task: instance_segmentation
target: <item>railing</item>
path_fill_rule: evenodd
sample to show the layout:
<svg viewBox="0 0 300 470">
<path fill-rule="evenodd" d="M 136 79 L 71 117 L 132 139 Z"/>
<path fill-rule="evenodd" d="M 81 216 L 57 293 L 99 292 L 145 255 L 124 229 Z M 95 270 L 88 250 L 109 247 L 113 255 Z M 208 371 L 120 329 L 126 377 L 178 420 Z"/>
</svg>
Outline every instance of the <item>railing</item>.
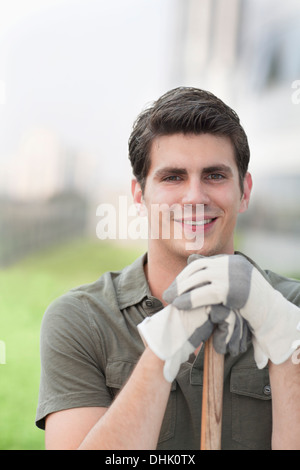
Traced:
<svg viewBox="0 0 300 470">
<path fill-rule="evenodd" d="M 46 202 L 40 202 L 24 203 L 12 201 L 0 201 L 0 268 L 11 264 L 30 253 L 46 247 L 84 234 L 86 229 L 87 221 L 87 204 L 85 200 L 76 194 L 61 194 Z"/>
</svg>

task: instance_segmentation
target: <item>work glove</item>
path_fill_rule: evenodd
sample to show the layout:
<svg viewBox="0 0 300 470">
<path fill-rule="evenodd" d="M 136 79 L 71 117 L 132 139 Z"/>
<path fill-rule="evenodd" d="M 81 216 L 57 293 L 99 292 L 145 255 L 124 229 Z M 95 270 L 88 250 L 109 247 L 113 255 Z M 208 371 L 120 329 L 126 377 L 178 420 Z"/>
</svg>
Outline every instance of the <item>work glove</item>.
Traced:
<svg viewBox="0 0 300 470">
<path fill-rule="evenodd" d="M 269 359 L 275 364 L 279 364 L 288 359 L 299 345 L 300 339 L 300 309 L 285 299 L 281 293 L 273 288 L 257 268 L 244 257 L 240 255 L 218 255 L 211 257 L 195 257 L 177 277 L 164 294 L 164 299 L 178 309 L 182 309 L 186 312 L 196 310 L 204 306 L 222 304 L 232 311 L 237 312 L 246 320 L 251 330 L 255 361 L 259 369 L 265 367 Z"/>
<path fill-rule="evenodd" d="M 148 316 L 143 322 L 138 325 L 138 330 L 144 342 L 159 358 L 165 361 L 164 368 L 164 376 L 168 382 L 172 382 L 176 376 L 182 363 L 188 360 L 190 354 L 194 352 L 201 343 L 205 341 L 213 334 L 213 343 L 216 351 L 222 354 L 229 352 L 233 355 L 245 351 L 249 340 L 249 331 L 243 318 L 237 313 L 231 311 L 222 305 L 204 306 L 187 311 L 179 310 L 173 305 L 169 305 L 149 318 Z"/>
</svg>

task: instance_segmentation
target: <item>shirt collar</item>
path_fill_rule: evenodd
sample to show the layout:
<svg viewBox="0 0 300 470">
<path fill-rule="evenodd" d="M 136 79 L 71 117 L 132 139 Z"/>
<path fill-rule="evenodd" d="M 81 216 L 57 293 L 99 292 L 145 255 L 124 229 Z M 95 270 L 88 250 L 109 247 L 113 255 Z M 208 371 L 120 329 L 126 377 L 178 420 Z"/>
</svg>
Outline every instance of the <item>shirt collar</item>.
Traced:
<svg viewBox="0 0 300 470">
<path fill-rule="evenodd" d="M 132 264 L 128 266 L 123 269 L 120 275 L 117 291 L 117 296 L 120 309 L 123 309 L 130 306 L 135 305 L 141 302 L 146 297 L 150 297 L 152 298 L 148 283 L 144 271 L 144 265 L 147 261 L 147 252 L 136 259 Z"/>
<path fill-rule="evenodd" d="M 257 269 L 268 282 L 270 282 L 270 280 L 266 271 L 265 271 L 259 266 L 249 257 L 243 253 L 238 251 L 235 251 L 234 254 L 243 256 L 245 258 Z"/>
</svg>

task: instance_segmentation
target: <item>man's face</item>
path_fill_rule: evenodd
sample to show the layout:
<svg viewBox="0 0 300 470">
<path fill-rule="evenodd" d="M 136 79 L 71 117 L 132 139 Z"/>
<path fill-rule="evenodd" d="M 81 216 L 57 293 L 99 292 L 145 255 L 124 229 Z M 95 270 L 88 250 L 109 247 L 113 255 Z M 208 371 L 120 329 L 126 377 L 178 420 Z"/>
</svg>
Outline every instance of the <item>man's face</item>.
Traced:
<svg viewBox="0 0 300 470">
<path fill-rule="evenodd" d="M 144 193 L 142 196 L 139 184 L 135 184 L 134 193 L 136 202 L 142 202 L 146 207 L 149 220 L 150 235 L 149 244 L 149 254 L 153 249 L 158 254 L 177 257 L 185 260 L 191 253 L 198 253 L 207 256 L 224 253 L 233 253 L 234 249 L 233 244 L 234 230 L 238 213 L 247 210 L 251 188 L 251 177 L 248 173 L 245 179 L 244 195 L 241 194 L 238 171 L 234 156 L 234 150 L 229 138 L 216 136 L 209 134 L 194 135 L 174 134 L 174 135 L 157 137 L 153 142 L 150 155 L 151 163 L 146 182 Z M 163 207 L 158 217 L 153 217 L 153 207 Z M 163 230 L 166 224 L 170 225 L 169 237 Z M 167 210 L 172 207 L 178 209 L 174 212 Z M 196 240 L 201 240 L 200 244 L 196 245 Z"/>
</svg>

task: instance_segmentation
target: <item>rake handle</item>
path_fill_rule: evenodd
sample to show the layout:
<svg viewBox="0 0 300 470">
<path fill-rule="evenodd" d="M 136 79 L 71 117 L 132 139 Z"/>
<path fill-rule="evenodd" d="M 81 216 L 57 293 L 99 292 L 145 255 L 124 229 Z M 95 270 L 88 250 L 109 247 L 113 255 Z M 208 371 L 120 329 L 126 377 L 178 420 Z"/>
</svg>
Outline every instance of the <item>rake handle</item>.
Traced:
<svg viewBox="0 0 300 470">
<path fill-rule="evenodd" d="M 223 406 L 223 388 L 224 366 L 224 355 L 217 353 L 213 346 L 212 335 L 205 344 L 204 355 L 203 387 L 202 404 L 201 434 L 200 447 L 201 450 L 221 450 L 221 445 L 222 414 Z"/>
</svg>

